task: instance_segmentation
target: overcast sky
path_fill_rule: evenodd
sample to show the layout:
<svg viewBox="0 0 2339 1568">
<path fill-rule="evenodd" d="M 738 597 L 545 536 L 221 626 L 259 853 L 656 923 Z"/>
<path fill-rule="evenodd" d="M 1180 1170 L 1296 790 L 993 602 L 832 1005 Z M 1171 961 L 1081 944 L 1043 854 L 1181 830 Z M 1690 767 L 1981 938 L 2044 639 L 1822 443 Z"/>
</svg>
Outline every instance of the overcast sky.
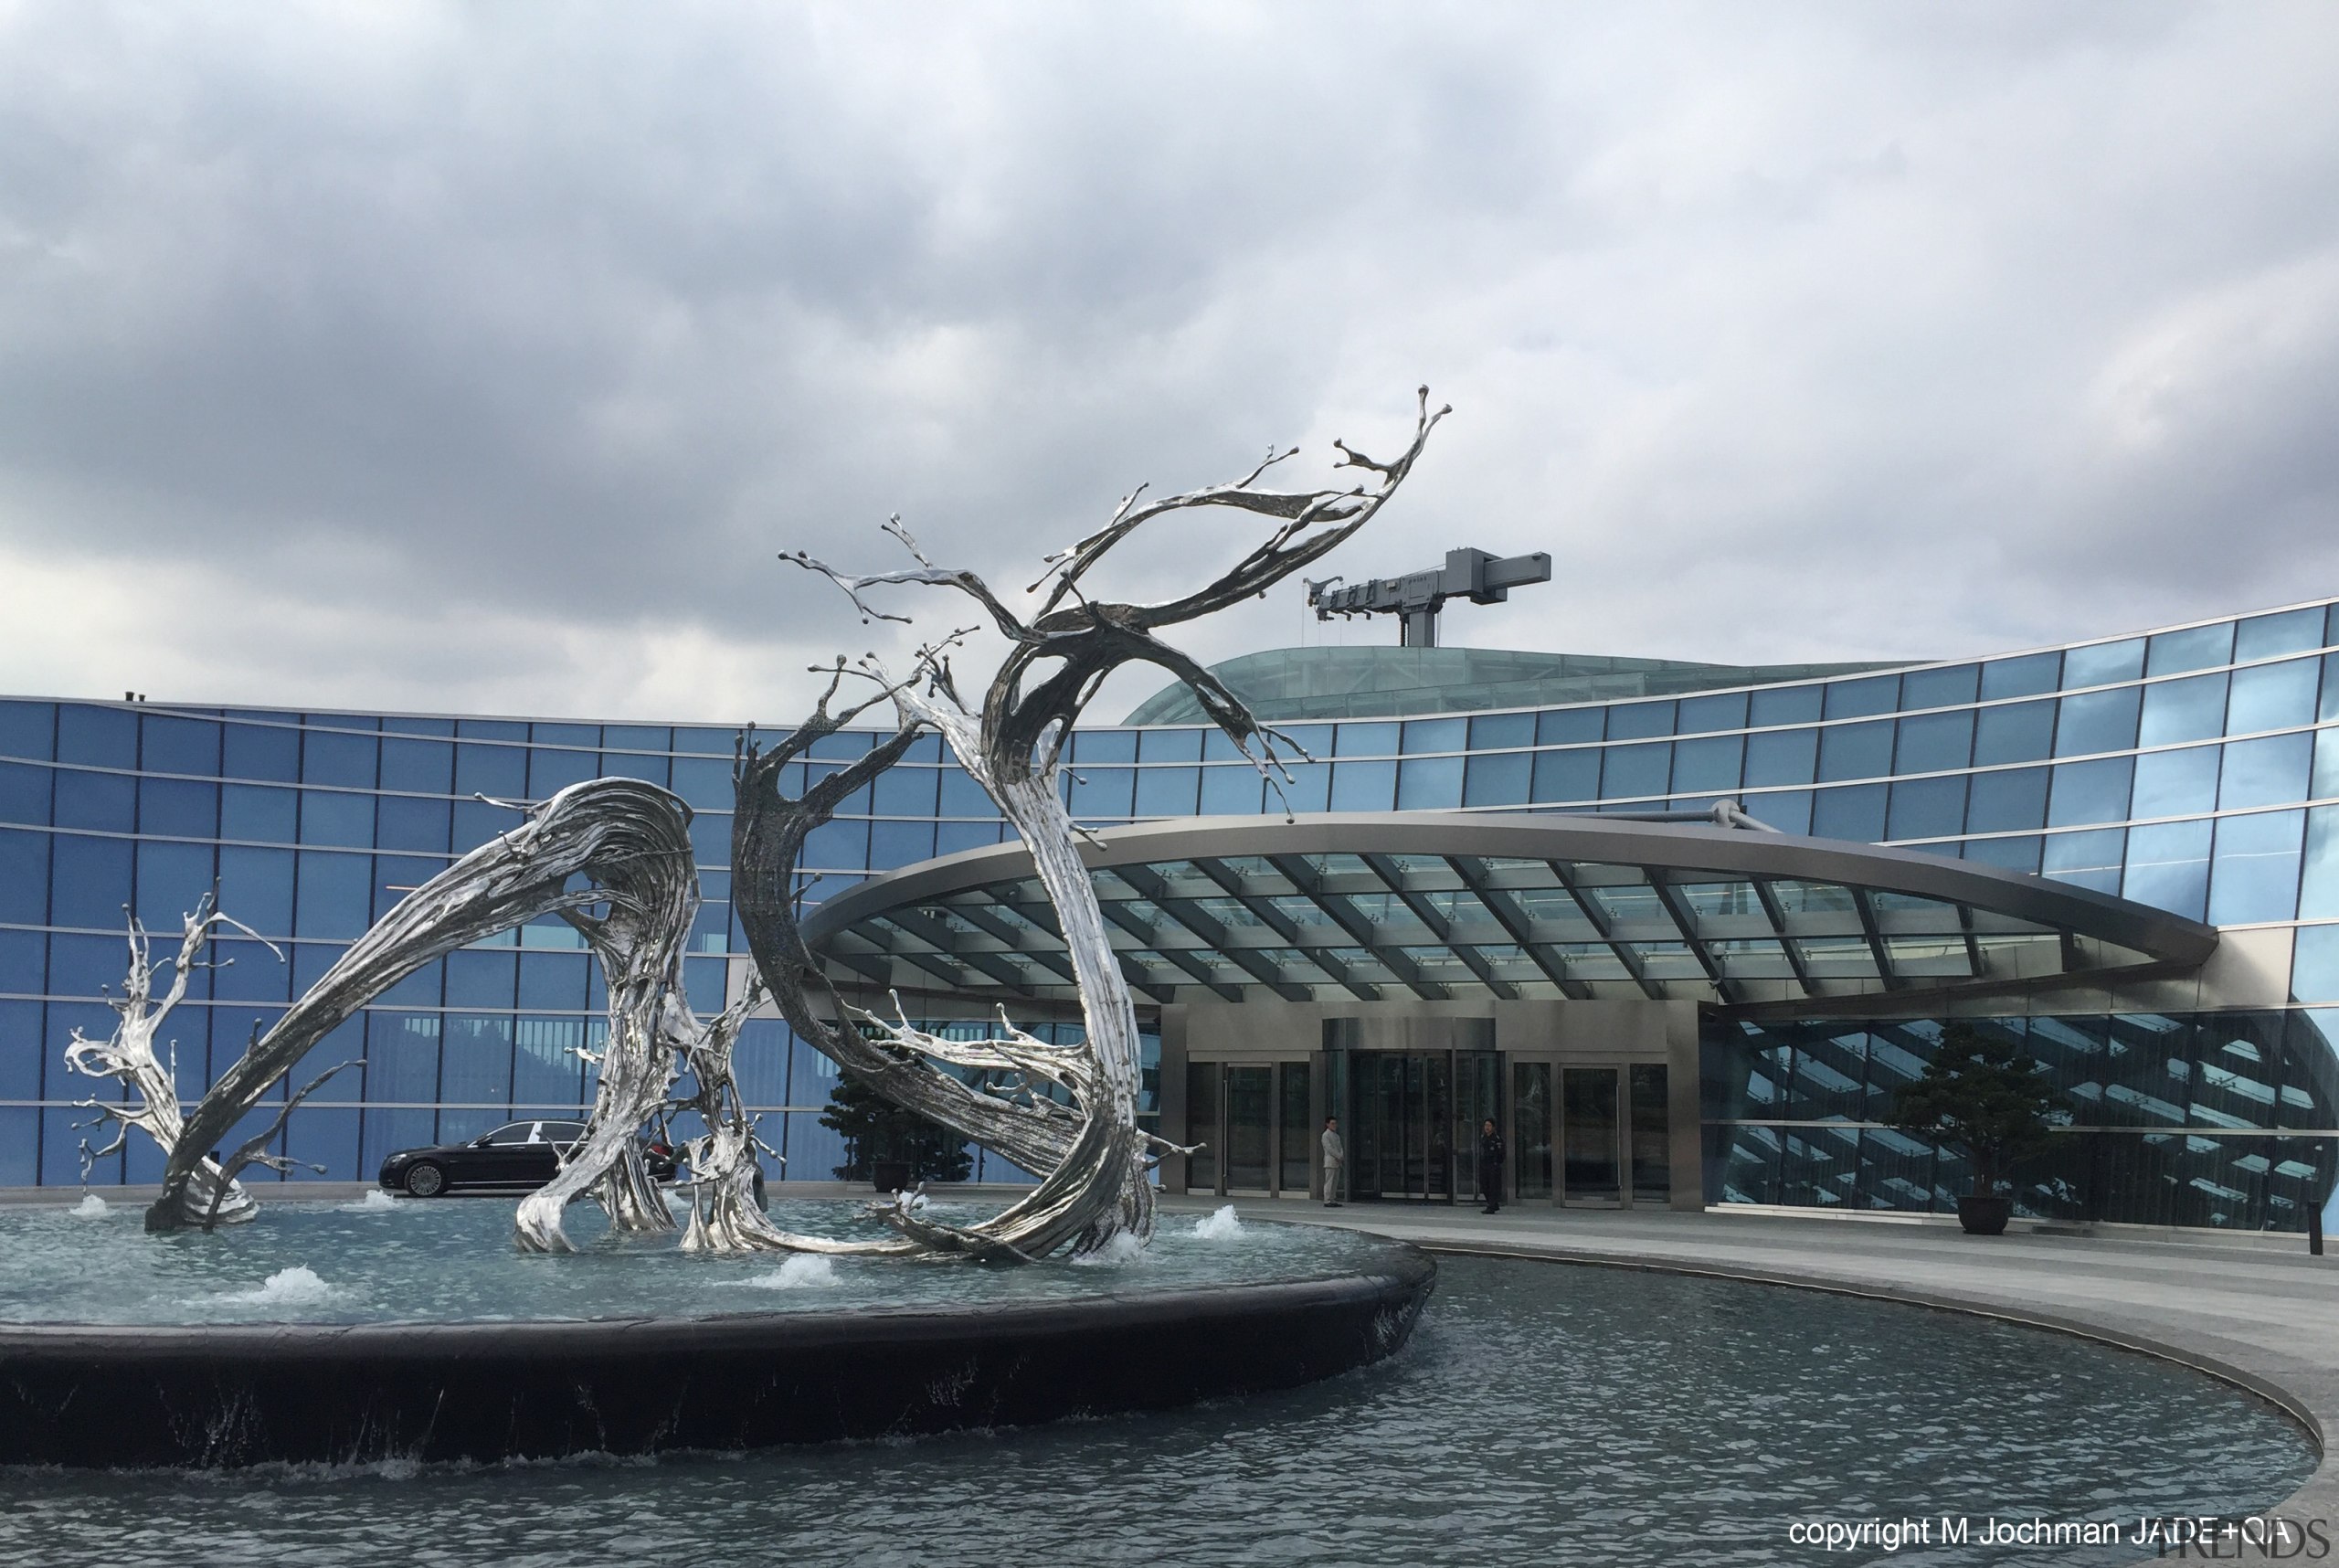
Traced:
<svg viewBox="0 0 2339 1568">
<path fill-rule="evenodd" d="M 2327 4 L 1089 5 L 164 5 L 0 4 L 0 692 L 302 705 L 770 723 L 795 714 L 812 658 L 891 645 L 776 553 L 793 546 L 873 568 L 899 563 L 875 525 L 898 510 L 934 554 L 1021 588 L 1039 556 L 1101 519 L 1133 483 L 1179 489 L 1239 474 L 1272 442 L 1303 445 L 1297 477 L 1320 476 L 1334 436 L 1377 452 L 1402 443 L 1418 382 L 1455 408 L 1402 496 L 1330 564 L 1354 578 L 1431 566 L 1452 546 L 1554 553 L 1557 580 L 1501 608 L 1448 612 L 1449 642 L 1750 662 L 1969 655 L 2339 592 L 2339 8 Z M 1306 641 L 1395 641 L 1393 625 L 1318 628 L 1293 585 L 1182 638 L 1206 660 Z M 1233 521 L 1139 538 L 1106 588 L 1160 598 L 1231 561 L 1248 532 Z M 1143 673 L 1112 686 L 1095 716 L 1113 719 L 1159 683 Z M 964 610 L 932 592 L 902 600 L 939 629 Z"/>
</svg>

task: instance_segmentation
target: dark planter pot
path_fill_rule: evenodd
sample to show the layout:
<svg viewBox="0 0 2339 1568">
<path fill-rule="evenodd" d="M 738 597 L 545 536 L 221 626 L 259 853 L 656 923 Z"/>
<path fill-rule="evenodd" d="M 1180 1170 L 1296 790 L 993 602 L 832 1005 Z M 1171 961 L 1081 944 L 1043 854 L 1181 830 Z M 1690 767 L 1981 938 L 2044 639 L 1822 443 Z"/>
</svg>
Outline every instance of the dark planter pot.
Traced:
<svg viewBox="0 0 2339 1568">
<path fill-rule="evenodd" d="M 1958 1214 L 1963 1230 L 1968 1234 L 1995 1236 L 2005 1233 L 2011 1214 L 2012 1205 L 2010 1197 L 1969 1195 L 1959 1199 Z"/>
<path fill-rule="evenodd" d="M 908 1189 L 912 1186 L 910 1161 L 876 1161 L 873 1163 L 873 1181 L 875 1192 L 887 1193 Z"/>
</svg>

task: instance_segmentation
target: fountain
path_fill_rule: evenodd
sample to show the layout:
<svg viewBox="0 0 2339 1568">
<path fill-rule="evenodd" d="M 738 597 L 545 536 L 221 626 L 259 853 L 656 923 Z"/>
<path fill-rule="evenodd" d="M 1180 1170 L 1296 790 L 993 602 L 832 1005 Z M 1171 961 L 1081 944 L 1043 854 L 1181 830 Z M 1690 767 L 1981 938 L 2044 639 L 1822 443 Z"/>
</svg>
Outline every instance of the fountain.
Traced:
<svg viewBox="0 0 2339 1568">
<path fill-rule="evenodd" d="M 1237 481 L 1147 502 L 1132 493 L 1097 532 L 1047 557 L 1038 613 L 1021 616 L 972 572 L 936 567 L 896 517 L 885 528 L 915 560 L 913 568 L 854 577 L 799 554 L 782 557 L 838 584 L 867 620 L 907 620 L 870 599 L 885 586 L 941 586 L 971 598 L 1008 648 L 976 703 L 962 699 L 956 670 L 970 629 L 927 641 L 904 673 L 839 658 L 810 717 L 768 747 L 743 735 L 736 767 L 735 897 L 760 980 L 719 1016 L 703 1020 L 684 994 L 681 955 L 699 901 L 687 804 L 657 785 L 604 777 L 513 807 L 517 823 L 418 886 L 355 943 L 181 1116 L 179 1088 L 152 1042 L 226 914 L 208 904 L 188 916 L 172 987 L 157 1007 L 145 934 L 132 922 L 122 1024 L 108 1043 L 74 1038 L 70 1065 L 124 1086 L 127 1100 L 91 1107 L 164 1150 L 163 1192 L 143 1214 L 145 1258 L 59 1298 L 0 1308 L 0 1462 L 91 1465 L 541 1457 L 903 1435 L 1145 1408 L 1306 1383 L 1384 1358 L 1406 1342 L 1434 1283 L 1434 1265 L 1398 1243 L 1289 1241 L 1288 1266 L 1233 1277 L 1207 1267 L 1120 1278 L 1099 1267 L 1146 1256 L 1156 1233 L 1151 1169 L 1170 1145 L 1138 1126 L 1137 1016 L 1058 786 L 1065 742 L 1106 674 L 1133 660 L 1170 670 L 1272 785 L 1298 748 L 1158 632 L 1255 596 L 1352 536 L 1396 493 L 1440 418 L 1423 388 L 1411 442 L 1387 463 L 1333 443 L 1369 483 L 1293 493 L 1262 486 L 1279 452 Z M 549 1182 L 522 1200 L 497 1260 L 505 1286 L 491 1305 L 435 1311 L 411 1298 L 357 1311 L 340 1277 L 374 1268 L 365 1238 L 333 1236 L 296 1213 L 270 1224 L 238 1174 L 262 1162 L 281 1119 L 345 1062 L 270 1106 L 270 1123 L 223 1158 L 214 1153 L 327 1035 L 407 974 L 456 949 L 549 915 L 573 926 L 602 971 L 609 1024 L 587 1127 Z M 1067 943 L 1085 1030 L 1077 1044 L 1048 1044 L 1004 1017 L 990 1038 L 959 1042 L 852 1005 L 833 989 L 797 927 L 798 858 L 809 832 L 931 729 L 1021 832 Z M 729 1065 L 739 1027 L 767 993 L 794 1031 L 872 1089 L 1041 1175 L 1027 1195 L 990 1212 L 950 1210 L 897 1195 L 843 1219 L 823 1210 L 767 1215 L 754 1199 L 758 1144 Z M 1221 507 L 1267 519 L 1267 537 L 1206 588 L 1159 606 L 1092 600 L 1084 581 L 1115 547 L 1152 521 Z M 710 1266 L 783 1256 L 875 1269 L 852 1311 L 677 1308 L 671 1255 Z M 608 1227 L 586 1255 L 623 1286 L 570 1316 L 546 1316 L 538 1305 L 577 1246 L 566 1215 L 589 1200 Z M 894 721 L 887 740 L 787 796 L 782 771 L 822 738 L 883 707 Z M 682 1224 L 641 1161 L 640 1132 L 692 1121 Z M 266 1274 L 247 1290 L 165 1298 L 160 1279 L 223 1252 Z"/>
</svg>

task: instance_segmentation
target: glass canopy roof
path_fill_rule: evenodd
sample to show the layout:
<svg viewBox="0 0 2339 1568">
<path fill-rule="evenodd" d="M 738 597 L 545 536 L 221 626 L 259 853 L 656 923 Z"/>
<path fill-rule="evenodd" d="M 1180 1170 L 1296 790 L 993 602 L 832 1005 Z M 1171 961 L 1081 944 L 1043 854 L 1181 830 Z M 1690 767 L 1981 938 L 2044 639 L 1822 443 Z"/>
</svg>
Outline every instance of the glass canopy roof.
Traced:
<svg viewBox="0 0 2339 1568">
<path fill-rule="evenodd" d="M 1411 814 L 1181 823 L 1117 832 L 1085 854 L 1122 969 L 1141 998 L 1166 1002 L 1198 991 L 1236 1001 L 1254 988 L 1290 1001 L 1638 998 L 1741 1003 L 2035 981 L 2152 965 L 2196 965 L 2216 943 L 2214 930 L 2115 898 L 1931 856 L 1768 833 L 1552 817 L 1470 818 Z M 1002 998 L 1073 995 L 1071 970 L 1053 913 L 1021 849 L 1010 845 L 927 863 L 871 880 L 829 902 L 807 922 L 807 937 L 839 980 Z"/>
</svg>

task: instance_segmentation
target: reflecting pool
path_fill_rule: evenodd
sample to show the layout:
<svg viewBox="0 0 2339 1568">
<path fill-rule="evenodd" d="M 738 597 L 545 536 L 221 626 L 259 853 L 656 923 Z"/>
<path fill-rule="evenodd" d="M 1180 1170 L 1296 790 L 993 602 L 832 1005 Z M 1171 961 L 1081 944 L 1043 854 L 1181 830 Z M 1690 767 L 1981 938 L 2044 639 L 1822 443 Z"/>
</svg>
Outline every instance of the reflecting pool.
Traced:
<svg viewBox="0 0 2339 1568">
<path fill-rule="evenodd" d="M 1177 1412 L 890 1445 L 844 1445 L 743 1456 L 467 1468 L 406 1466 L 198 1474 L 0 1472 L 0 1562 L 385 1562 L 536 1565 L 644 1561 L 664 1563 L 2122 1563 L 2136 1551 L 1958 1548 L 1823 1554 L 1787 1542 L 1795 1520 L 1910 1513 L 2110 1518 L 2248 1510 L 2285 1497 L 2314 1463 L 2304 1436 L 2259 1402 L 2195 1374 L 2101 1345 L 1946 1314 L 1751 1285 L 1546 1264 L 1445 1259 L 1436 1295 L 1410 1349 L 1380 1366 L 1294 1392 Z"/>
</svg>

